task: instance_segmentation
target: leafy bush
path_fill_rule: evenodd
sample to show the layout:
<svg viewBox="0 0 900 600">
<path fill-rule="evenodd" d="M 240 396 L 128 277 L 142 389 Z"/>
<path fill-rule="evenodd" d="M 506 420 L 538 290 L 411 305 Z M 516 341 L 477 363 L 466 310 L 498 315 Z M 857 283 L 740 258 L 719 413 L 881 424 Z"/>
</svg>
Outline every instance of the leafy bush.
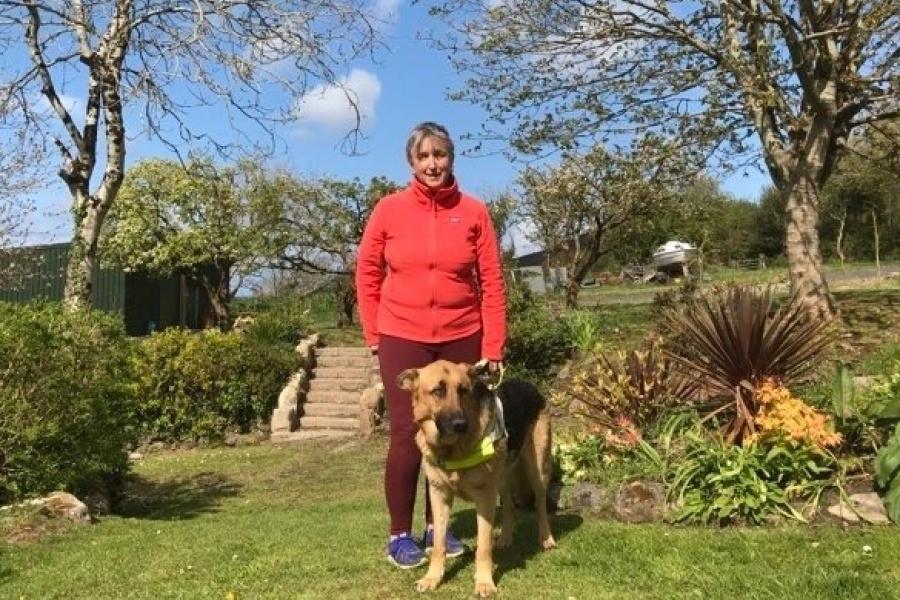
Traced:
<svg viewBox="0 0 900 600">
<path fill-rule="evenodd" d="M 789 443 L 779 437 L 738 447 L 719 436 L 710 439 L 697 432 L 685 434 L 685 448 L 669 478 L 669 498 L 678 508 L 677 521 L 723 524 L 738 522 L 760 524 L 770 515 L 779 514 L 803 521 L 802 515 L 791 505 L 792 500 L 816 499 L 827 484 L 836 464 L 832 455 L 810 445 Z"/>
<path fill-rule="evenodd" d="M 135 440 L 133 405 L 126 382 L 131 378 L 129 360 L 132 350 L 119 317 L 95 311 L 68 312 L 58 303 L 19 305 L 0 303 L 0 500 L 0 504 L 26 496 L 64 488 L 76 493 L 91 491 L 102 481 L 112 493 L 127 468 L 127 449 Z"/>
<path fill-rule="evenodd" d="M 883 420 L 893 420 L 900 419 L 900 360 L 896 360 L 884 374 L 877 376 L 873 385 L 863 393 L 864 400 L 870 412 Z"/>
<path fill-rule="evenodd" d="M 224 333 L 214 330 L 197 333 L 171 327 L 142 340 L 135 362 L 135 394 L 140 399 L 139 418 L 146 436 L 171 440 L 217 440 L 228 430 L 246 431 L 269 418 L 282 387 L 290 375 L 298 366 L 298 358 L 290 348 L 260 343 L 257 339 L 234 332 Z"/>
<path fill-rule="evenodd" d="M 567 442 L 562 442 L 555 445 L 553 449 L 554 457 L 560 469 L 563 483 L 570 484 L 590 480 L 600 465 L 605 446 L 602 437 L 588 434 Z"/>
<path fill-rule="evenodd" d="M 535 301 L 527 289 L 520 286 L 510 286 L 508 312 L 508 331 L 505 361 L 510 368 L 510 374 L 538 380 L 544 379 L 555 365 L 560 364 L 572 355 L 574 348 L 569 329 L 564 320 L 555 315 L 545 306 Z"/>
<path fill-rule="evenodd" d="M 883 496 L 885 506 L 890 517 L 895 522 L 900 523 L 900 423 L 898 423 L 892 435 L 878 453 L 875 466 L 876 483 Z"/>
<path fill-rule="evenodd" d="M 592 351 L 600 340 L 600 324 L 596 314 L 587 310 L 578 310 L 567 313 L 565 319 L 569 332 L 570 338 L 572 343 L 580 352 L 585 353 Z"/>
<path fill-rule="evenodd" d="M 755 398 L 755 390 L 764 380 L 772 378 L 785 385 L 800 380 L 811 372 L 823 355 L 831 340 L 829 322 L 811 319 L 804 305 L 795 298 L 776 309 L 771 290 L 760 291 L 748 286 L 735 286 L 723 292 L 698 297 L 683 310 L 668 312 L 668 327 L 679 336 L 679 343 L 666 351 L 687 378 L 701 381 L 707 386 L 706 393 L 713 398 L 724 398 L 709 414 L 729 416 L 722 430 L 729 442 L 738 442 L 754 432 L 754 419 L 759 408 Z"/>
<path fill-rule="evenodd" d="M 236 304 L 242 314 L 251 317 L 252 321 L 246 331 L 246 335 L 261 343 L 270 345 L 277 344 L 295 345 L 312 330 L 312 321 L 310 314 L 309 301 L 303 297 L 291 295 L 270 298 L 246 299 Z"/>
<path fill-rule="evenodd" d="M 599 351 L 573 368 L 573 373 L 569 386 L 557 397 L 563 397 L 573 412 L 585 418 L 594 425 L 610 429 L 623 428 L 620 423 L 623 418 L 641 428 L 651 423 L 663 412 L 679 402 L 677 394 L 681 393 L 683 386 L 674 377 L 669 359 L 662 354 L 656 345 L 652 344 L 647 351 L 619 352 L 611 356 Z"/>
<path fill-rule="evenodd" d="M 245 334 L 259 343 L 266 345 L 282 344 L 292 346 L 296 345 L 311 330 L 311 323 L 308 317 L 309 311 L 296 304 L 284 304 L 271 311 L 260 313 L 254 316 L 252 321 Z"/>
</svg>

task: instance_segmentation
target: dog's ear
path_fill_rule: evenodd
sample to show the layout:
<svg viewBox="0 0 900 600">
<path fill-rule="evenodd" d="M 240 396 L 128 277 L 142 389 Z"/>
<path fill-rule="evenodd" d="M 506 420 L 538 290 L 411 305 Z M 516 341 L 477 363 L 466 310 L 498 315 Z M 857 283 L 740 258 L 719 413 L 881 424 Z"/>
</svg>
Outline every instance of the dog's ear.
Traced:
<svg viewBox="0 0 900 600">
<path fill-rule="evenodd" d="M 397 378 L 397 384 L 399 388 L 409 391 L 413 391 L 418 379 L 418 370 L 414 368 L 408 369 L 400 373 Z"/>
</svg>

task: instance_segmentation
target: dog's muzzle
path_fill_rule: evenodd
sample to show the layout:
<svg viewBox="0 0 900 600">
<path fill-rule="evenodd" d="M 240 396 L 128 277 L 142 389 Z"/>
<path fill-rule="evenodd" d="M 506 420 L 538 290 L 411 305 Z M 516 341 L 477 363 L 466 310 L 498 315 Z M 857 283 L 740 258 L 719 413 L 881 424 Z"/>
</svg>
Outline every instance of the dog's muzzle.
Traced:
<svg viewBox="0 0 900 600">
<path fill-rule="evenodd" d="M 436 423 L 439 431 L 442 434 L 447 434 L 451 433 L 458 434 L 463 434 L 467 432 L 468 424 L 465 415 L 461 413 L 453 413 L 449 414 L 443 414 L 439 416 Z"/>
</svg>

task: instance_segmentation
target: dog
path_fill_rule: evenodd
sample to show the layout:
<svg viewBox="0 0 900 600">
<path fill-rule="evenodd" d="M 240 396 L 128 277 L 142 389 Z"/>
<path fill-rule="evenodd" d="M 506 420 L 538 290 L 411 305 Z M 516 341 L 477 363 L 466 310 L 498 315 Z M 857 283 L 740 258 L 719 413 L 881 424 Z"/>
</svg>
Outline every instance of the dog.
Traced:
<svg viewBox="0 0 900 600">
<path fill-rule="evenodd" d="M 534 385 L 522 380 L 510 379 L 500 384 L 494 394 L 484 380 L 486 367 L 440 360 L 418 369 L 409 369 L 398 375 L 397 386 L 411 392 L 413 415 L 419 428 L 415 440 L 422 453 L 434 520 L 434 544 L 427 573 L 415 584 L 419 591 L 435 590 L 444 576 L 446 534 L 453 502 L 456 496 L 474 502 L 477 516 L 477 542 L 475 558 L 475 595 L 486 598 L 497 591 L 493 578 L 493 529 L 498 493 L 502 504 L 502 529 L 495 546 L 504 547 L 512 543 L 514 505 L 510 484 L 523 473 L 534 495 L 540 545 L 544 550 L 556 547 L 547 516 L 547 490 L 551 474 L 551 434 L 549 406 Z"/>
</svg>

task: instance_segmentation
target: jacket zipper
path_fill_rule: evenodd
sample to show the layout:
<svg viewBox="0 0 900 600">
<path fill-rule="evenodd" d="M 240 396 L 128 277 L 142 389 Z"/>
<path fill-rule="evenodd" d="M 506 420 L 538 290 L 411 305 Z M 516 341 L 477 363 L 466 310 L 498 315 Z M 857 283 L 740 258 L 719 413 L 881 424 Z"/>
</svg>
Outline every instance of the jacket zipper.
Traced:
<svg viewBox="0 0 900 600">
<path fill-rule="evenodd" d="M 431 292 L 430 313 L 432 335 L 432 339 L 436 338 L 437 332 L 435 309 L 436 303 L 435 266 L 436 252 L 436 199 L 432 197 L 432 218 L 430 222 L 429 251 L 430 252 L 429 275 Z"/>
</svg>

